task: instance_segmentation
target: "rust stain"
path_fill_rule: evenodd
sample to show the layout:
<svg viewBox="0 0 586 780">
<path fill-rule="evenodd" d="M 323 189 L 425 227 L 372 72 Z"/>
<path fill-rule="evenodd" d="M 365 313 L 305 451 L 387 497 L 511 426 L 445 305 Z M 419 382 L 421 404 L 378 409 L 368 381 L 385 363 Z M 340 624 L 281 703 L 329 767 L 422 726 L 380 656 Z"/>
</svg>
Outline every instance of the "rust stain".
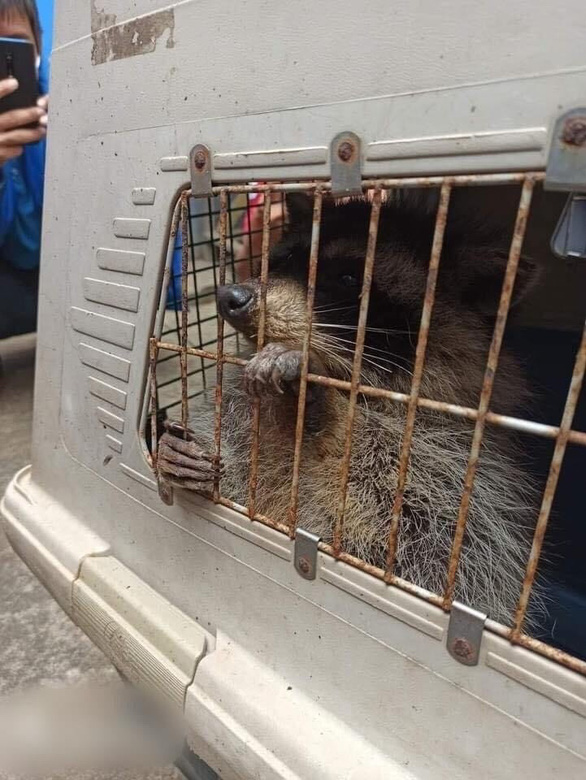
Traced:
<svg viewBox="0 0 586 780">
<path fill-rule="evenodd" d="M 117 60 L 150 53 L 154 51 L 160 38 L 167 33 L 166 48 L 173 48 L 175 44 L 174 37 L 175 22 L 173 9 L 168 9 L 99 30 L 92 33 L 93 44 L 92 55 L 92 65 L 98 65 Z M 94 20 L 94 12 L 92 8 L 92 29 Z"/>
<path fill-rule="evenodd" d="M 571 146 L 582 147 L 586 145 L 586 116 L 574 116 L 567 120 L 564 125 L 562 132 L 561 140 L 566 144 Z"/>
<path fill-rule="evenodd" d="M 105 12 L 105 9 L 98 10 L 96 6 L 96 0 L 92 0 L 91 5 L 91 32 L 95 33 L 105 28 L 116 24 L 116 15 Z"/>
</svg>

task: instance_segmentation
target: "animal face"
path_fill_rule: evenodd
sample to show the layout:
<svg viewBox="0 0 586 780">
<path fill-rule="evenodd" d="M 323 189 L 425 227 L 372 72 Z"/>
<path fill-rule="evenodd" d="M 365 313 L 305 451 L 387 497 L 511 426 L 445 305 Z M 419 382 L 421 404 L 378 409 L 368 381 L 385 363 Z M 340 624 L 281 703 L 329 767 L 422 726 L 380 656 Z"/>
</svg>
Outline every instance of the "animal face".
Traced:
<svg viewBox="0 0 586 780">
<path fill-rule="evenodd" d="M 414 357 L 434 230 L 434 216 L 421 210 L 388 202 L 381 210 L 367 324 L 364 359 L 366 366 L 383 376 L 398 372 L 409 372 Z M 311 346 L 334 375 L 347 376 L 351 369 L 358 322 L 371 205 L 363 200 L 350 201 L 341 206 L 326 200 L 323 205 Z M 473 334 L 488 328 L 487 314 L 496 311 L 507 256 L 486 239 L 473 241 L 453 224 L 446 232 L 432 325 L 431 349 L 434 345 L 448 353 L 461 350 L 464 330 Z M 307 292 L 313 209 L 312 199 L 303 193 L 287 197 L 287 225 L 282 238 L 270 253 L 264 341 L 282 342 L 296 349 L 302 344 L 307 327 Z M 260 284 L 256 278 L 242 284 L 223 287 L 218 292 L 218 306 L 223 317 L 254 342 L 259 324 Z M 525 262 L 521 267 L 517 293 L 524 288 L 533 266 Z"/>
</svg>

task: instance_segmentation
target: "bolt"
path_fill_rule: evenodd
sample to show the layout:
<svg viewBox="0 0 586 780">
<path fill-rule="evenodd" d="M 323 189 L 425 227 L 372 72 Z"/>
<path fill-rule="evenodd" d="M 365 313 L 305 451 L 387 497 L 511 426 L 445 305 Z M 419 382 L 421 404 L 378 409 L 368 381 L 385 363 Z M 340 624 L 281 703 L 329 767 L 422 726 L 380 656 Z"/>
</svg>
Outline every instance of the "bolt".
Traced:
<svg viewBox="0 0 586 780">
<path fill-rule="evenodd" d="M 470 660 L 474 655 L 474 650 L 472 646 L 469 641 L 463 638 L 456 638 L 453 642 L 452 647 L 454 654 L 459 658 L 463 660 Z"/>
<path fill-rule="evenodd" d="M 301 572 L 306 575 L 310 573 L 312 569 L 311 564 L 309 560 L 306 556 L 302 556 L 304 557 L 299 558 L 298 567 Z"/>
<path fill-rule="evenodd" d="M 586 146 L 586 116 L 576 116 L 568 119 L 564 124 L 561 139 L 564 143 L 574 146 Z"/>
<path fill-rule="evenodd" d="M 355 149 L 354 144 L 349 141 L 343 141 L 338 148 L 338 156 L 342 162 L 348 162 L 354 154 Z"/>
<path fill-rule="evenodd" d="M 207 160 L 207 156 L 205 152 L 200 149 L 195 153 L 194 158 L 194 165 L 197 170 L 201 172 L 205 168 Z"/>
</svg>

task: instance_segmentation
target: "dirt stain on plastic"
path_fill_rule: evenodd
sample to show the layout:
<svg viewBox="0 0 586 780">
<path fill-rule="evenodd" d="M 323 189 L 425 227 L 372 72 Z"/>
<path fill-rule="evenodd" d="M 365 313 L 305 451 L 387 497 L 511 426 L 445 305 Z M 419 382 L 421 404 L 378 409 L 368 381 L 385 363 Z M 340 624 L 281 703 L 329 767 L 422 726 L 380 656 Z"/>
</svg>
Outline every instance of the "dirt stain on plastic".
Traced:
<svg viewBox="0 0 586 780">
<path fill-rule="evenodd" d="M 91 0 L 91 32 L 95 33 L 105 28 L 116 24 L 116 15 L 108 13 L 103 9 L 99 10 L 96 5 L 96 0 Z"/>
<path fill-rule="evenodd" d="M 98 65 L 113 61 L 150 53 L 155 50 L 160 39 L 166 37 L 165 44 L 167 48 L 173 48 L 175 44 L 174 39 L 175 22 L 173 9 L 168 9 L 112 26 L 92 32 L 93 45 L 92 54 L 92 65 Z M 92 28 L 94 18 L 95 0 L 92 6 Z M 103 11 L 95 14 L 101 17 L 108 16 Z"/>
</svg>

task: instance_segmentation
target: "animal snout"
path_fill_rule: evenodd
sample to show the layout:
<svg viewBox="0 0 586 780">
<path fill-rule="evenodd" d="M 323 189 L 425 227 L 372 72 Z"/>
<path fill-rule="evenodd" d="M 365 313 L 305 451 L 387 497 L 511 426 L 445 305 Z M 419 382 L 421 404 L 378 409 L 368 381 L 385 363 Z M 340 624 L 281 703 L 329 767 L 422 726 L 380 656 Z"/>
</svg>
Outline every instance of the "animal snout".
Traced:
<svg viewBox="0 0 586 780">
<path fill-rule="evenodd" d="M 237 284 L 233 285 L 226 285 L 218 288 L 217 295 L 218 307 L 221 315 L 226 319 L 234 324 L 240 323 L 244 323 L 249 317 L 254 304 L 255 294 L 254 288 L 250 285 L 244 284 Z"/>
</svg>

